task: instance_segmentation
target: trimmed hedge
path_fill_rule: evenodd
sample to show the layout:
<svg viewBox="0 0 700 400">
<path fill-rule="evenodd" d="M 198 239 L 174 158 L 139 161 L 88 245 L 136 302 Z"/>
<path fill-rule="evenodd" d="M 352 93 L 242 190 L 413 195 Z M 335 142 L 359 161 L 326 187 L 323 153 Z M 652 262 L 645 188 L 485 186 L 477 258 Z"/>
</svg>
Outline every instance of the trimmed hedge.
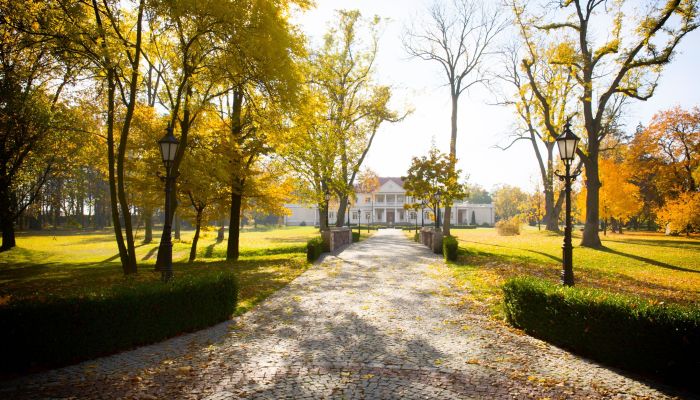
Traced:
<svg viewBox="0 0 700 400">
<path fill-rule="evenodd" d="M 38 367 L 50 367 L 68 364 L 163 340 L 181 333 L 201 329 L 229 319 L 235 310 L 237 299 L 237 285 L 233 272 L 223 273 L 210 273 L 194 277 L 179 277 L 171 283 L 152 282 L 117 286 L 80 297 L 51 297 L 41 300 L 22 300 L 0 308 L 0 361 L 0 372 L 21 372 Z"/>
<path fill-rule="evenodd" d="M 591 289 L 568 288 L 535 278 L 520 278 L 509 279 L 503 286 L 506 317 L 512 325 L 521 328 L 530 334 L 599 361 L 623 368 L 656 375 L 683 385 L 699 387 L 697 378 L 700 374 L 700 307 L 658 303 L 642 299 Z"/>
<path fill-rule="evenodd" d="M 452 236 L 444 236 L 443 239 L 443 253 L 445 260 L 450 261 L 456 261 L 458 253 L 458 242 L 456 238 Z"/>
<path fill-rule="evenodd" d="M 352 232 L 352 241 L 353 243 L 361 241 L 360 240 L 360 233 L 358 232 Z"/>
<path fill-rule="evenodd" d="M 307 245 L 307 259 L 309 262 L 313 262 L 317 260 L 320 256 L 323 251 L 323 245 L 324 247 L 323 241 L 321 237 L 317 237 L 308 240 Z"/>
</svg>

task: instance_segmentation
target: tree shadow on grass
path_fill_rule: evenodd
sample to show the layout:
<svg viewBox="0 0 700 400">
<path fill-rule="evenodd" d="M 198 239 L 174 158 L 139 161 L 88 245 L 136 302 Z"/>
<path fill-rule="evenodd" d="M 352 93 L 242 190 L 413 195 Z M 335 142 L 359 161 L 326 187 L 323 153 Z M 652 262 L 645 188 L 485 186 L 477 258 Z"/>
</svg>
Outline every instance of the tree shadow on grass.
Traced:
<svg viewBox="0 0 700 400">
<path fill-rule="evenodd" d="M 659 267 L 673 270 L 678 271 L 694 273 L 700 273 L 700 270 L 695 270 L 682 267 L 676 266 L 656 260 L 623 252 L 606 247 L 603 247 L 598 250 L 600 251 L 617 255 L 629 258 L 646 263 Z"/>
<path fill-rule="evenodd" d="M 542 261 L 534 257 L 523 256 L 519 255 L 505 255 L 481 250 L 477 251 L 471 249 L 463 248 L 466 254 L 494 258 L 501 261 L 507 262 L 516 259 L 525 262 L 532 262 L 534 261 L 539 262 Z M 514 250 L 527 252 L 546 257 L 558 263 L 562 263 L 562 258 L 544 252 L 533 250 L 516 247 L 512 247 L 490 243 L 485 243 L 481 242 L 458 239 L 459 242 L 466 243 L 472 243 Z"/>
<path fill-rule="evenodd" d="M 619 240 L 611 239 L 608 237 L 603 237 L 602 240 L 605 241 L 626 244 L 634 244 L 655 247 L 662 246 L 680 249 L 687 249 L 696 250 L 700 249 L 700 240 L 694 240 L 690 239 L 686 240 L 658 239 L 627 239 Z"/>
</svg>

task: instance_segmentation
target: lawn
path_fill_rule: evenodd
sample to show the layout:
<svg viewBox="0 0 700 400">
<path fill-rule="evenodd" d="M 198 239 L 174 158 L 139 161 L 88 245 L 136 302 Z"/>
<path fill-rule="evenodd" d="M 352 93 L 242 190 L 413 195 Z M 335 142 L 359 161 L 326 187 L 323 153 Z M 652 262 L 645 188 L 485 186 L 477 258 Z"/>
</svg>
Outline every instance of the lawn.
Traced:
<svg viewBox="0 0 700 400">
<path fill-rule="evenodd" d="M 601 236 L 604 248 L 599 250 L 577 246 L 581 235 L 578 231 L 574 233 L 574 272 L 577 286 L 602 288 L 610 291 L 635 295 L 657 301 L 700 304 L 700 238 L 674 237 L 652 232 L 626 232 Z M 460 284 L 469 290 L 472 300 L 492 310 L 498 310 L 501 296 L 500 286 L 507 278 L 518 275 L 534 275 L 553 281 L 560 280 L 562 235 L 523 226 L 522 234 L 515 236 L 499 236 L 493 228 L 482 228 L 467 230 L 453 230 L 453 234 L 459 239 L 460 253 L 458 261 L 450 264 L 455 276 Z"/>
<path fill-rule="evenodd" d="M 0 254 L 0 303 L 21 298 L 39 298 L 50 295 L 78 295 L 96 288 L 123 283 L 127 280 L 148 281 L 158 281 L 160 274 L 153 271 L 158 246 L 157 240 L 149 244 L 141 244 L 142 237 L 137 236 L 137 259 L 139 263 L 139 272 L 136 277 L 125 278 L 122 274 L 113 232 L 107 230 L 92 233 L 52 231 L 18 233 L 17 248 Z M 252 229 L 242 231 L 240 240 L 241 256 L 238 262 L 225 262 L 226 241 L 216 242 L 216 231 L 203 231 L 199 241 L 197 262 L 187 263 L 193 231 L 182 231 L 181 240 L 174 242 L 173 253 L 175 277 L 184 274 L 197 274 L 219 269 L 233 268 L 237 273 L 240 289 L 237 313 L 243 312 L 296 277 L 306 269 L 305 244 L 308 239 L 318 234 L 314 227 L 287 227 L 274 229 Z"/>
</svg>

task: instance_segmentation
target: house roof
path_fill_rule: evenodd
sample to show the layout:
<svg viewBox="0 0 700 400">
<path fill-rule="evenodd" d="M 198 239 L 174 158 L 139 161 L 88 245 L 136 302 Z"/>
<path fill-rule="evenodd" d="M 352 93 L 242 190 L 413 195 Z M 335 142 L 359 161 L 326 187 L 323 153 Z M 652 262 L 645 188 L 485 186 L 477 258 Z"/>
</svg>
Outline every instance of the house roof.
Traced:
<svg viewBox="0 0 700 400">
<path fill-rule="evenodd" d="M 378 178 L 379 180 L 380 186 L 382 186 L 389 181 L 392 181 L 398 185 L 402 188 L 403 188 L 403 179 L 400 177 L 380 177 Z"/>
<path fill-rule="evenodd" d="M 401 177 L 378 177 L 379 185 L 380 188 L 388 182 L 391 181 L 398 185 L 399 187 L 403 188 L 403 181 Z M 359 184 L 355 184 L 355 188 L 356 192 L 361 193 L 361 192 Z"/>
</svg>

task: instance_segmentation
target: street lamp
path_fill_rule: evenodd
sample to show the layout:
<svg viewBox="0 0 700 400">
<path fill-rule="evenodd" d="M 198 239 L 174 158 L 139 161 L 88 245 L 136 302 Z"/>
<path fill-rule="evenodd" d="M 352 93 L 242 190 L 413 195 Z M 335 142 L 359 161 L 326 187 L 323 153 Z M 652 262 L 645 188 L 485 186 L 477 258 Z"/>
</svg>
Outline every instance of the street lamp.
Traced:
<svg viewBox="0 0 700 400">
<path fill-rule="evenodd" d="M 441 194 L 441 189 L 438 189 L 435 195 L 435 199 L 437 204 L 436 221 L 436 228 L 439 229 L 440 227 L 440 204 Z"/>
<path fill-rule="evenodd" d="M 573 261 L 573 256 L 571 216 L 571 183 L 579 174 L 577 173 L 571 174 L 571 166 L 575 157 L 577 147 L 580 140 L 570 129 L 570 121 L 568 120 L 561 135 L 556 138 L 560 157 L 565 166 L 565 174 L 556 174 L 561 180 L 565 182 L 565 199 L 566 207 L 564 240 L 562 248 L 563 252 L 563 263 L 561 277 L 562 284 L 568 286 L 574 286 Z"/>
<path fill-rule="evenodd" d="M 165 136 L 158 141 L 162 160 L 166 171 L 166 175 L 160 178 L 165 181 L 165 217 L 163 231 L 163 239 L 160 244 L 160 246 L 163 256 L 163 268 L 161 273 L 161 277 L 164 282 L 168 282 L 173 277 L 172 262 L 171 220 L 171 194 L 172 186 L 177 176 L 172 174 L 172 167 L 178 149 L 179 141 L 174 137 L 172 128 L 169 123 Z"/>
</svg>

